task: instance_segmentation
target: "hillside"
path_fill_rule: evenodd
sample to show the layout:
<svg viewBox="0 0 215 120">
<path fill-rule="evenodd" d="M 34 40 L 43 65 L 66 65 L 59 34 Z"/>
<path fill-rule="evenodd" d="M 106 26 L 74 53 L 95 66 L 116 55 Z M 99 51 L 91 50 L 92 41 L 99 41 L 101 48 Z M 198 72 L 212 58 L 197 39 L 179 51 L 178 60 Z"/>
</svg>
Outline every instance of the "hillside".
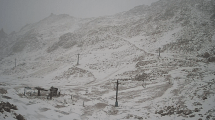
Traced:
<svg viewBox="0 0 215 120">
<path fill-rule="evenodd" d="M 19 32 L 7 35 L 0 31 L 1 42 L 0 53 L 0 98 L 2 104 L 15 105 L 17 109 L 1 109 L 0 119 L 15 119 L 19 114 L 27 119 L 126 119 L 177 119 L 175 120 L 188 119 L 193 120 L 200 119 L 215 119 L 214 93 L 215 64 L 214 66 L 215 56 L 215 2 L 212 0 L 160 0 L 150 6 L 142 5 L 136 7 L 128 11 L 109 16 L 105 16 L 97 18 L 86 18 L 88 19 L 75 18 L 64 14 L 58 15 L 52 14 L 46 18 L 36 23 L 24 26 Z M 41 96 L 37 96 L 37 88 L 40 87 L 47 90 L 52 86 L 57 87 L 60 92 L 60 96 L 53 97 L 52 100 L 46 98 L 50 91 L 41 91 Z M 118 97 L 119 107 L 114 107 L 116 96 L 116 81 L 119 80 L 119 88 Z"/>
</svg>

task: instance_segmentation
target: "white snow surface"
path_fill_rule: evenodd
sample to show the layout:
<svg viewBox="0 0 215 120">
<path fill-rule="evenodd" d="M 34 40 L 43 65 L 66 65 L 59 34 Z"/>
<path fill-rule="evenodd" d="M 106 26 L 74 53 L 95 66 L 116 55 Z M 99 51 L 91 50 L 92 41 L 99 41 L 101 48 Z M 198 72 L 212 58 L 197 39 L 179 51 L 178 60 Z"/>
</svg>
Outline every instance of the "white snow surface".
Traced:
<svg viewBox="0 0 215 120">
<path fill-rule="evenodd" d="M 184 118 L 193 120 L 201 118 L 205 120 L 208 115 L 214 116 L 214 112 L 209 112 L 214 109 L 214 92 L 215 86 L 212 84 L 215 76 L 214 73 L 215 72 L 213 63 L 200 63 L 190 60 L 185 60 L 186 56 L 183 59 L 180 54 L 161 53 L 160 58 L 155 52 L 154 57 L 146 55 L 145 54 L 143 62 L 148 62 L 150 63 L 140 68 L 134 67 L 139 62 L 131 62 L 129 59 L 125 60 L 116 66 L 109 67 L 108 63 L 114 64 L 118 61 L 113 61 L 110 59 L 114 53 L 126 50 L 130 46 L 126 45 L 115 49 L 106 49 L 99 51 L 91 51 L 90 54 L 80 55 L 80 65 L 76 65 L 76 61 L 70 62 L 65 61 L 41 60 L 42 61 L 49 65 L 45 67 L 40 63 L 35 61 L 26 60 L 23 66 L 19 65 L 15 68 L 8 71 L 11 74 L 1 74 L 1 89 L 7 90 L 7 93 L 1 95 L 1 101 L 7 101 L 17 106 L 18 110 L 14 111 L 22 115 L 27 119 L 35 120 L 60 119 L 64 120 L 77 119 L 153 119 L 162 119 L 160 120 L 173 119 L 179 120 L 184 119 L 183 114 L 176 114 L 176 112 L 172 115 L 164 115 L 156 114 L 156 111 L 163 110 L 167 106 L 171 106 L 178 107 L 179 105 L 184 106 L 180 109 L 190 109 L 193 113 Z M 29 87 L 33 88 L 39 86 L 48 89 L 52 86 L 58 87 L 61 93 L 61 97 L 55 97 L 51 100 L 46 100 L 46 95 L 38 96 L 36 95 L 35 90 L 27 90 L 26 96 L 23 96 L 24 88 Z M 127 72 L 138 70 L 142 72 L 155 71 L 154 75 L 151 75 L 151 78 L 145 80 L 146 87 L 142 86 L 143 82 L 133 80 L 131 73 L 124 74 Z M 120 80 L 118 96 L 119 107 L 114 107 L 116 91 L 115 90 L 117 79 L 122 79 L 127 77 L 131 80 Z M 140 49 L 139 45 L 137 41 L 145 36 L 133 38 L 127 40 Z M 1 114 L 1 119 L 14 119 L 10 113 L 5 112 Z M 71 69 L 76 72 L 68 77 L 63 74 Z M 96 67 L 99 62 L 104 68 L 94 69 L 91 67 Z M 8 69 L 13 66 L 11 63 L 7 63 L 8 66 L 0 70 Z M 168 72 L 164 74 L 157 74 L 160 70 Z M 165 76 L 165 75 L 170 75 L 171 84 Z M 37 65 L 32 70 L 27 68 L 35 65 Z M 86 71 L 92 74 L 92 76 L 86 75 Z M 7 99 L 2 96 L 7 96 L 12 99 Z M 200 109 L 200 112 L 194 112 L 196 109 Z M 206 92 L 207 99 L 203 100 Z M 137 52 L 136 55 L 141 55 L 141 52 Z M 176 64 L 182 61 L 181 66 Z M 193 63 L 191 62 L 195 62 L 195 65 L 188 65 Z M 195 105 L 195 103 L 201 103 L 201 105 Z M 30 91 L 34 95 L 30 96 Z M 63 54 L 70 54 L 68 52 Z M 80 70 L 86 70 L 85 72 Z M 170 64 L 172 61 L 173 65 Z M 154 63 L 150 61 L 155 61 Z"/>
<path fill-rule="evenodd" d="M 21 40 L 25 38 L 26 45 L 21 52 L 12 52 L 0 60 L 0 102 L 7 102 L 16 105 L 18 110 L 11 110 L 11 112 L 0 111 L 0 119 L 12 120 L 16 117 L 14 113 L 23 115 L 26 120 L 121 120 L 125 119 L 154 120 L 196 120 L 215 119 L 215 66 L 214 62 L 208 62 L 208 58 L 199 57 L 202 53 L 209 52 L 212 58 L 214 55 L 215 38 L 213 26 L 208 26 L 208 33 L 205 32 L 207 24 L 211 15 L 201 13 L 201 11 L 193 6 L 189 6 L 191 11 L 182 8 L 180 12 L 175 12 L 173 17 L 167 19 L 161 17 L 162 20 L 156 22 L 155 18 L 160 16 L 156 12 L 164 9 L 162 7 L 158 8 L 152 12 L 142 14 L 137 11 L 141 6 L 133 11 L 125 12 L 115 16 L 111 16 L 85 19 L 79 19 L 65 15 L 52 15 L 34 24 L 25 26 L 16 35 L 20 37 L 17 41 Z M 52 100 L 47 98 L 51 86 L 59 88 L 60 96 L 53 96 Z M 118 107 L 115 107 L 116 97 L 116 84 L 117 80 L 119 81 L 118 90 Z M 38 96 L 35 87 L 41 87 L 49 91 L 40 91 L 42 96 Z M 68 33 L 73 33 L 73 36 L 67 40 L 68 35 L 61 41 L 60 37 Z M 183 19 L 180 22 L 180 17 L 186 13 L 188 14 L 186 19 L 190 19 L 190 23 Z M 152 5 L 152 9 L 159 4 L 166 4 L 164 0 Z M 73 46 L 69 46 L 71 41 L 77 42 Z M 162 49 L 159 57 L 158 48 Z M 147 75 L 141 77 L 138 82 L 138 77 L 142 75 Z M 78 36 L 74 41 L 73 37 L 76 35 Z M 148 14 L 153 16 L 147 18 Z M 193 15 L 189 18 L 190 12 Z M 32 41 L 36 39 L 36 44 Z M 54 47 L 49 52 L 48 49 Z M 27 86 L 32 89 L 26 89 Z M 8 47 L 12 48 L 13 44 Z"/>
</svg>

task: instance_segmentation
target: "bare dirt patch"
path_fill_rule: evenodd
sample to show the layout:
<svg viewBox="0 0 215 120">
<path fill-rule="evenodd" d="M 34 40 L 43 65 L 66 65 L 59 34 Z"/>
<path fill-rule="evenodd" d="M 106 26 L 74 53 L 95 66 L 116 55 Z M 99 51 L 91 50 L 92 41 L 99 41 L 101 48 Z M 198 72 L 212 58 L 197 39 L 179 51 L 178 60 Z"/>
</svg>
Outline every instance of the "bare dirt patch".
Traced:
<svg viewBox="0 0 215 120">
<path fill-rule="evenodd" d="M 61 105 L 56 105 L 55 108 L 62 108 L 67 106 Z"/>
<path fill-rule="evenodd" d="M 2 96 L 3 98 L 8 99 L 13 99 L 10 97 L 6 96 Z"/>
<path fill-rule="evenodd" d="M 44 112 L 50 110 L 49 108 L 40 108 L 39 110 L 42 112 Z"/>
<path fill-rule="evenodd" d="M 103 103 L 98 103 L 94 106 L 98 109 L 103 109 L 107 106 L 109 106 L 107 104 Z"/>
<path fill-rule="evenodd" d="M 65 115 L 69 115 L 69 113 L 63 111 L 57 110 L 55 111 Z"/>
</svg>

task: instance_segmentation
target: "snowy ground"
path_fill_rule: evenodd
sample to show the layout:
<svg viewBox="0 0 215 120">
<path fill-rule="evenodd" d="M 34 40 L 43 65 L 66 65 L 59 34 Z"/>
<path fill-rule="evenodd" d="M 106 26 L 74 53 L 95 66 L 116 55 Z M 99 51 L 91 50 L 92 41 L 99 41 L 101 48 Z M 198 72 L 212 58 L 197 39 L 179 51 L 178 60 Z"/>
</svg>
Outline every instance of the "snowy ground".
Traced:
<svg viewBox="0 0 215 120">
<path fill-rule="evenodd" d="M 5 111 L 0 113 L 0 119 L 12 119 L 15 117 L 13 113 L 24 115 L 24 118 L 34 120 L 55 120 L 88 119 L 93 120 L 97 119 L 106 120 L 131 119 L 168 120 L 166 119 L 178 120 L 215 119 L 215 98 L 214 94 L 215 86 L 215 74 L 214 63 L 210 63 L 204 62 L 199 58 L 191 56 L 168 52 L 169 53 L 161 53 L 160 58 L 157 53 L 153 52 L 157 44 L 146 52 L 140 42 L 147 38 L 139 37 L 128 39 L 123 38 L 125 43 L 121 45 L 121 41 L 115 44 L 116 48 L 106 48 L 99 50 L 93 49 L 82 53 L 89 53 L 80 56 L 80 65 L 77 66 L 75 59 L 64 58 L 65 55 L 70 56 L 75 55 L 70 53 L 75 53 L 76 49 L 65 52 L 54 60 L 50 59 L 45 59 L 41 58 L 29 60 L 19 64 L 16 68 L 12 68 L 12 62 L 2 61 L 1 65 L 0 88 L 0 100 L 6 102 L 16 105 L 18 109 L 10 113 Z M 59 88 L 61 95 L 50 100 L 47 99 L 48 92 L 42 91 L 41 96 L 37 96 L 37 92 L 35 89 L 27 90 L 25 97 L 23 88 L 28 87 L 34 88 L 39 86 L 48 90 L 52 86 Z M 119 92 L 118 97 L 119 107 L 115 107 L 116 87 L 116 80 L 120 78 L 126 78 L 126 80 L 119 80 Z M 133 79 L 135 74 L 147 73 L 149 77 L 144 81 L 137 81 Z M 142 86 L 144 83 L 145 87 Z"/>
<path fill-rule="evenodd" d="M 173 1 L 164 2 L 158 1 L 157 5 L 154 4 L 149 12 L 144 16 L 140 10 L 141 16 L 136 16 L 136 9 L 115 16 L 85 19 L 78 19 L 65 15 L 52 15 L 35 24 L 25 26 L 17 34 L 19 39 L 15 39 L 9 43 L 16 42 L 2 52 L 4 58 L 0 60 L 0 120 L 13 120 L 20 114 L 27 120 L 94 120 L 98 119 L 103 120 L 143 119 L 154 120 L 215 120 L 215 66 L 214 62 L 208 62 L 207 58 L 197 57 L 207 52 L 214 58 L 214 53 L 215 39 L 213 7 L 209 2 L 183 1 L 181 5 Z M 48 91 L 41 91 L 41 96 L 37 96 L 37 91 L 34 87 L 41 87 L 48 90 L 53 86 L 59 88 L 61 95 L 52 98 L 52 100 L 47 99 Z M 119 78 L 119 86 L 118 99 L 119 107 L 115 107 L 116 91 L 116 82 Z M 147 75 L 143 82 L 135 80 L 135 76 L 145 73 Z M 77 54 L 80 54 L 79 66 L 77 64 Z M 158 51 L 161 47 L 161 56 L 158 56 Z M 168 19 L 169 11 L 174 13 L 172 17 L 171 13 Z M 24 91 L 26 87 L 31 88 L 26 90 L 25 96 Z M 172 7 L 173 3 L 180 6 Z M 70 45 L 73 42 L 77 42 L 74 46 Z M 75 39 L 71 43 L 68 41 Z M 24 42 L 29 42 L 23 46 Z M 178 11 L 174 12 L 173 8 Z M 167 14 L 162 17 L 163 13 Z M 13 105 L 17 106 L 16 110 Z M 11 47 L 12 51 L 8 51 Z"/>
</svg>

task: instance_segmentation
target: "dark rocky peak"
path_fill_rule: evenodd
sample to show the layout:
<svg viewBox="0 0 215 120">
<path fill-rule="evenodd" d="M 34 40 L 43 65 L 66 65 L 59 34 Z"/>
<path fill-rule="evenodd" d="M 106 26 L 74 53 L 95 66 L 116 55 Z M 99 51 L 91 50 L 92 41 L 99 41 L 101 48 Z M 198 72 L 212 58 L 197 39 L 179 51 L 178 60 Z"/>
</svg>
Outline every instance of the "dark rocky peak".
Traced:
<svg viewBox="0 0 215 120">
<path fill-rule="evenodd" d="M 144 14 L 148 11 L 149 7 L 150 6 L 144 5 L 139 5 L 141 6 L 137 6 L 130 10 L 124 13 L 124 15 L 143 15 Z"/>
<path fill-rule="evenodd" d="M 17 33 L 14 31 L 9 34 L 10 35 L 15 35 Z"/>
<path fill-rule="evenodd" d="M 8 35 L 4 32 L 3 27 L 0 31 L 0 38 L 7 38 Z"/>
<path fill-rule="evenodd" d="M 56 14 L 51 13 L 50 16 L 54 16 Z"/>
</svg>

